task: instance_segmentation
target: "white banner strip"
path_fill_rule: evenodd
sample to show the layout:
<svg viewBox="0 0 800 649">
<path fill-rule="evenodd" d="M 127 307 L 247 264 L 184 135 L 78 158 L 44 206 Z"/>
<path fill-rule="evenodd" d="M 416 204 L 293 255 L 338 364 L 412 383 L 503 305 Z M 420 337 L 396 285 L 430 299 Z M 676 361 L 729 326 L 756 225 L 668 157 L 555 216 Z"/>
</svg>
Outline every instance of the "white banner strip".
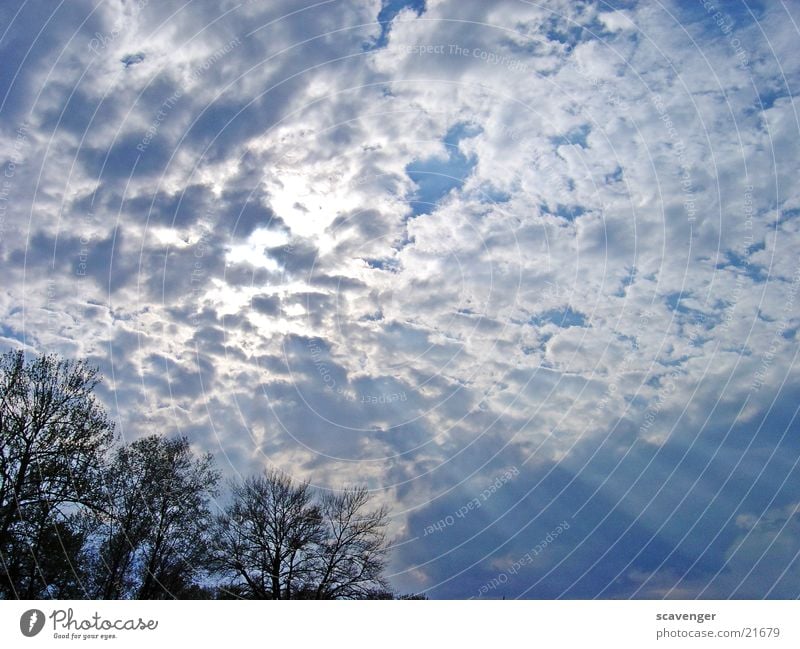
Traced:
<svg viewBox="0 0 800 649">
<path fill-rule="evenodd" d="M 333 648 L 404 647 L 502 647 L 512 643 L 523 647 L 560 646 L 603 647 L 717 646 L 722 647 L 800 647 L 800 603 L 781 601 L 558 601 L 367 601 L 363 602 L 183 601 L 72 602 L 0 601 L 0 647 L 90 646 L 168 648 L 191 646 L 266 647 L 276 646 Z"/>
</svg>

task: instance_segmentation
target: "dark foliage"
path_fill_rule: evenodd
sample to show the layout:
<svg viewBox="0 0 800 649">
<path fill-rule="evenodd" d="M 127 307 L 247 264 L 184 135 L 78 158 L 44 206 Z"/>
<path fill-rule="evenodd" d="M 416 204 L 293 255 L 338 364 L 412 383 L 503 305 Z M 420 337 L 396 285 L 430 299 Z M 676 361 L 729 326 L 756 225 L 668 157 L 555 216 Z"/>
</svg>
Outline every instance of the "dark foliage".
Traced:
<svg viewBox="0 0 800 649">
<path fill-rule="evenodd" d="M 92 393 L 100 379 L 97 370 L 82 362 L 68 361 L 46 354 L 27 363 L 23 352 L 9 352 L 0 357 L 0 559 L 0 596 L 7 598 L 71 597 L 80 593 L 84 533 L 76 519 L 78 508 L 96 506 L 103 467 L 103 457 L 113 439 L 113 425 Z"/>
<path fill-rule="evenodd" d="M 207 560 L 207 545 L 199 541 L 206 537 L 211 516 L 209 509 L 219 478 L 211 455 L 195 457 L 186 438 L 167 439 L 154 434 L 117 449 L 109 462 L 104 484 L 102 508 L 94 517 L 96 524 L 92 534 L 98 547 L 93 563 L 92 593 L 94 597 L 115 599 L 133 597 L 141 599 L 184 597 L 196 590 Z"/>
</svg>

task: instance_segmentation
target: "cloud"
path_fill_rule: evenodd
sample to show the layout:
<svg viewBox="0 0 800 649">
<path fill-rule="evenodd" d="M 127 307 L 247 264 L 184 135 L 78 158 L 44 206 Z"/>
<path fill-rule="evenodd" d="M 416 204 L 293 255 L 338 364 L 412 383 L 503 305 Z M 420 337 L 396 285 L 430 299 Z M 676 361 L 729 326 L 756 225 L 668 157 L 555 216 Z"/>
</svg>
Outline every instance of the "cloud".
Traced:
<svg viewBox="0 0 800 649">
<path fill-rule="evenodd" d="M 231 475 L 278 465 L 324 489 L 362 481 L 393 508 L 394 584 L 440 597 L 469 597 L 505 573 L 507 597 L 791 596 L 793 514 L 784 493 L 797 482 L 787 464 L 796 446 L 763 432 L 765 420 L 789 430 L 797 374 L 798 112 L 793 96 L 800 70 L 792 55 L 796 34 L 786 6 L 766 6 L 753 15 L 731 9 L 724 21 L 701 5 L 628 3 L 616 9 L 594 3 L 373 2 L 299 6 L 291 2 L 168 9 L 155 3 L 107 3 L 50 16 L 26 5 L 3 40 L 0 247 L 6 281 L 0 296 L 3 344 L 89 357 L 108 377 L 100 395 L 131 438 L 154 430 L 188 433 L 197 446 L 216 452 Z M 512 466 L 516 476 L 463 519 L 454 515 Z M 571 525 L 511 579 L 507 571 L 566 520 Z M 727 481 L 733 474 L 777 501 L 766 506 Z M 750 569 L 774 554 L 783 566 L 758 579 Z M 787 482 L 764 481 L 763 467 L 770 464 Z M 424 529 L 450 516 L 455 520 L 433 535 Z M 784 458 L 765 456 L 786 444 Z"/>
</svg>

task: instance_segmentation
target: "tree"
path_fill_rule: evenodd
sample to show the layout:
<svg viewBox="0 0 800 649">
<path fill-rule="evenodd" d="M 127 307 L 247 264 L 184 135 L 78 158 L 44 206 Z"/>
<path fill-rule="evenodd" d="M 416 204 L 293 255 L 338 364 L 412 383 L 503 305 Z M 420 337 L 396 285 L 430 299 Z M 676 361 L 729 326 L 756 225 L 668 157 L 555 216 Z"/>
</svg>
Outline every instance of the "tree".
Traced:
<svg viewBox="0 0 800 649">
<path fill-rule="evenodd" d="M 55 516 L 50 508 L 45 504 L 26 508 L 24 519 L 13 525 L 2 554 L 2 565 L 4 569 L 3 597 L 17 597 L 27 599 L 47 597 L 75 599 L 86 596 L 86 588 L 88 563 L 84 549 L 87 536 L 78 514 L 74 514 L 64 517 Z"/>
<path fill-rule="evenodd" d="M 113 439 L 113 425 L 92 394 L 100 379 L 98 370 L 81 361 L 63 360 L 54 355 L 43 355 L 28 361 L 20 350 L 0 356 L 0 560 L 0 597 L 72 596 L 81 583 L 80 568 L 83 531 L 75 524 L 77 507 L 96 505 L 98 477 L 103 456 Z"/>
<path fill-rule="evenodd" d="M 208 532 L 211 520 L 210 501 L 216 494 L 219 477 L 210 454 L 196 457 L 186 438 L 168 439 L 158 435 L 152 435 L 118 448 L 109 463 L 104 484 L 105 502 L 95 532 L 98 549 L 94 564 L 95 597 L 108 599 L 129 598 L 147 599 L 196 597 L 203 590 L 197 579 L 207 562 Z"/>
<path fill-rule="evenodd" d="M 224 589 L 228 596 L 277 599 L 302 598 L 331 599 L 373 597 L 376 592 L 385 591 L 386 583 L 382 575 L 387 550 L 385 536 L 387 512 L 384 507 L 368 513 L 369 495 L 363 487 L 327 495 L 316 504 L 308 483 L 295 483 L 288 475 L 275 471 L 269 471 L 232 486 L 232 504 L 217 519 L 214 537 L 214 566 L 231 581 Z"/>
<path fill-rule="evenodd" d="M 373 596 L 375 592 L 386 589 L 387 585 L 382 575 L 385 566 L 386 544 L 385 531 L 388 513 L 385 506 L 371 512 L 365 511 L 369 501 L 369 493 L 365 488 L 359 487 L 337 493 L 327 493 L 322 500 L 322 508 L 325 527 L 325 538 L 319 549 L 320 567 L 316 590 L 316 599 L 364 598 Z"/>
<path fill-rule="evenodd" d="M 290 599 L 306 588 L 313 572 L 315 555 L 312 549 L 319 542 L 321 534 L 321 514 L 319 508 L 312 504 L 308 483 L 295 484 L 290 477 L 276 471 L 267 471 L 232 486 L 232 502 L 224 514 L 218 517 L 214 539 L 214 565 L 224 574 L 231 576 L 233 581 L 227 590 L 242 597 L 261 599 Z"/>
</svg>

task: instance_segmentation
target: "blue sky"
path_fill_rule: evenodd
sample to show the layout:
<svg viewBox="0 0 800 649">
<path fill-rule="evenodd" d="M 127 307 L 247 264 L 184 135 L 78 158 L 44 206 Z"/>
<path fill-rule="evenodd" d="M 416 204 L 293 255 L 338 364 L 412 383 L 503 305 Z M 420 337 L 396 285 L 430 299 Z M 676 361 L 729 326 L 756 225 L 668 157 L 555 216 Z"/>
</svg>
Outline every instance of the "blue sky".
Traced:
<svg viewBox="0 0 800 649">
<path fill-rule="evenodd" d="M 0 265 L 0 346 L 90 358 L 106 376 L 100 395 L 127 440 L 154 431 L 188 435 L 197 449 L 212 451 L 229 477 L 277 466 L 323 490 L 364 483 L 392 509 L 391 581 L 396 589 L 441 598 L 786 598 L 800 595 L 798 292 L 800 288 L 798 59 L 799 5 L 789 2 L 524 2 L 518 1 L 166 3 L 120 1 L 60 4 L 4 2 L 0 8 Z"/>
</svg>

